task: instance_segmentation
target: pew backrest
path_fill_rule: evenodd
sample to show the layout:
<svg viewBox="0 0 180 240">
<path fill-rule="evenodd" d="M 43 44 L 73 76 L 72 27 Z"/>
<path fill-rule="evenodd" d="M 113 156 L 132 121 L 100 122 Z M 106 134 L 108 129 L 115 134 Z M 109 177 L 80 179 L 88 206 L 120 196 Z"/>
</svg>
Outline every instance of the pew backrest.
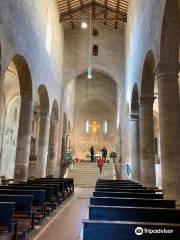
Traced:
<svg viewBox="0 0 180 240">
<path fill-rule="evenodd" d="M 15 211 L 22 212 L 26 212 L 30 217 L 32 213 L 32 207 L 33 195 L 7 195 L 3 194 L 5 195 L 0 194 L 0 202 L 15 202 Z"/>
<path fill-rule="evenodd" d="M 0 226 L 4 228 L 4 227 L 7 228 L 8 232 L 11 232 L 13 227 L 13 217 L 15 206 L 15 202 L 2 202 L 1 200 L 0 205 Z"/>
<path fill-rule="evenodd" d="M 180 224 L 180 209 L 166 208 L 141 207 L 113 206 L 102 206 L 92 205 L 94 206 L 89 206 L 89 219 L 92 220 L 96 220 L 125 221 L 133 221 L 150 222 L 171 223 L 176 223 Z"/>
</svg>

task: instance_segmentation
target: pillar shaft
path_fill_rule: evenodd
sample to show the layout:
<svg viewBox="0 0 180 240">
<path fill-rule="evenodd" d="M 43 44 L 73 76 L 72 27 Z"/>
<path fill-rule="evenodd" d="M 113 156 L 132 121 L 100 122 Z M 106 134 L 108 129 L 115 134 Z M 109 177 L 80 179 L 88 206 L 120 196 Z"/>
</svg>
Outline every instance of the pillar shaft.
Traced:
<svg viewBox="0 0 180 240">
<path fill-rule="evenodd" d="M 4 108 L 3 93 L 3 82 L 4 76 L 1 72 L 0 75 L 0 115 L 1 113 L 0 118 L 0 160 L 1 158 L 2 150 L 2 146 L 3 130 L 3 123 L 4 121 L 3 116 L 2 112 L 3 114 Z"/>
<path fill-rule="evenodd" d="M 19 125 L 17 143 L 16 155 L 15 170 L 15 180 L 18 181 L 23 181 L 27 180 L 28 176 L 28 166 L 29 162 L 30 146 L 31 139 L 32 125 L 32 101 L 30 97 L 28 96 L 23 96 L 21 99 L 21 105 L 19 121 Z"/>
<path fill-rule="evenodd" d="M 160 63 L 155 70 L 155 72 L 158 84 L 159 111 L 160 133 L 161 156 L 162 178 L 162 184 L 164 193 L 166 198 L 180 199 L 180 189 L 179 185 L 180 173 L 180 114 L 179 97 L 178 76 L 179 68 L 179 64 L 173 64 L 175 65 L 168 64 L 164 64 Z"/>
<path fill-rule="evenodd" d="M 46 175 L 47 161 L 48 153 L 49 135 L 49 127 L 50 123 L 49 114 L 47 113 L 42 113 L 41 111 L 40 116 L 40 126 L 39 133 L 38 150 L 37 167 L 37 177 L 45 177 Z"/>
<path fill-rule="evenodd" d="M 132 180 L 136 182 L 140 182 L 140 151 L 139 134 L 139 116 L 137 115 L 131 115 L 130 122 L 131 140 L 131 176 Z"/>
<path fill-rule="evenodd" d="M 147 97 L 148 98 L 142 97 L 141 96 L 140 102 L 139 113 L 140 133 L 140 149 L 141 169 L 141 182 L 144 186 L 151 187 L 155 187 L 155 169 L 154 150 L 154 139 L 153 118 L 153 108 L 154 96 L 153 98 Z"/>
<path fill-rule="evenodd" d="M 51 175 L 55 176 L 56 175 L 57 165 L 57 157 L 58 149 L 57 151 L 59 129 L 59 124 L 57 123 L 52 123 L 50 128 L 49 145 L 48 159 L 47 170 L 47 175 Z"/>
</svg>

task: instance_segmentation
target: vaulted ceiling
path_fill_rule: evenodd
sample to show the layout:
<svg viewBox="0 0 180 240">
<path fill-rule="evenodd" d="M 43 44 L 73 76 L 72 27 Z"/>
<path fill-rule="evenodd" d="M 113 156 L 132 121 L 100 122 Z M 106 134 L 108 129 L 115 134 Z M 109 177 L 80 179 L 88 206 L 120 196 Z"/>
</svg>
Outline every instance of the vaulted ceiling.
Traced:
<svg viewBox="0 0 180 240">
<path fill-rule="evenodd" d="M 60 20 L 64 25 L 65 30 L 68 30 L 73 29 L 78 26 L 80 26 L 82 18 L 82 15 L 86 15 L 88 19 L 91 11 L 92 17 L 92 19 L 96 20 L 113 27 L 116 29 L 124 29 L 127 18 L 128 0 L 57 0 L 57 3 L 60 14 Z"/>
</svg>

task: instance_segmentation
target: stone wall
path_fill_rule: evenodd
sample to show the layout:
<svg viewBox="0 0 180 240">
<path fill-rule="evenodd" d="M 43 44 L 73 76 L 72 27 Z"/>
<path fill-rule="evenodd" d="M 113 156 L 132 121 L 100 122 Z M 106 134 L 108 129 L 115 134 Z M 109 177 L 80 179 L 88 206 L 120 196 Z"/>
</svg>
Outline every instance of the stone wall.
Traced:
<svg viewBox="0 0 180 240">
<path fill-rule="evenodd" d="M 98 36 L 93 36 L 92 43 L 98 45 L 98 56 L 94 56 L 92 65 L 94 69 L 102 72 L 107 73 L 118 83 L 123 80 L 124 64 L 124 32 L 118 30 L 111 27 L 98 22 L 93 22 L 93 28 L 98 30 Z M 64 37 L 64 52 L 63 79 L 65 84 L 68 84 L 72 79 L 77 77 L 83 73 L 87 72 L 88 66 L 88 52 L 89 34 L 89 30 L 88 28 L 84 30 L 80 27 L 73 30 L 66 31 Z"/>
<path fill-rule="evenodd" d="M 89 151 L 90 146 L 94 145 L 96 149 L 96 153 L 99 154 L 99 151 L 104 144 L 107 148 L 109 153 L 111 151 L 116 151 L 117 131 L 117 85 L 111 78 L 104 74 L 95 72 L 94 71 L 92 80 L 87 78 L 86 74 L 83 74 L 76 79 L 75 104 L 75 155 L 82 159 L 86 159 L 86 155 Z M 97 128 L 97 132 L 93 134 L 93 122 L 96 122 Z M 107 123 L 107 134 L 105 134 L 103 129 L 105 120 Z M 89 123 L 89 133 L 86 132 L 86 124 L 87 120 Z"/>
<path fill-rule="evenodd" d="M 131 113 L 131 103 L 132 91 L 135 83 L 139 84 L 138 85 L 139 97 L 140 95 L 142 74 L 145 57 L 148 51 L 151 50 L 153 51 L 156 64 L 159 60 L 160 56 L 160 41 L 162 24 L 164 12 L 165 4 L 166 0 L 155 1 L 157 0 L 130 0 L 129 3 L 127 22 L 125 32 L 125 80 L 123 88 L 124 88 L 122 99 L 123 105 L 121 111 L 121 119 L 123 135 L 122 143 L 123 163 L 130 160 L 130 149 L 127 153 L 127 151 L 130 147 L 130 137 L 125 137 L 130 135 L 128 126 L 127 121 L 129 121 L 129 116 L 126 114 Z M 128 106 L 128 110 L 127 112 L 126 106 Z"/>
<path fill-rule="evenodd" d="M 59 14 L 55 0 L 33 0 L 29 1 L 15 0 L 14 1 L 8 0 L 2 0 L 0 7 L 0 23 L 1 33 L 0 38 L 2 53 L 1 60 L 3 73 L 6 70 L 11 60 L 15 54 L 22 55 L 26 60 L 28 64 L 32 78 L 33 92 L 34 100 L 39 85 L 43 84 L 47 87 L 51 104 L 54 99 L 60 100 L 60 94 L 63 53 L 63 28 L 59 21 Z M 47 37 L 50 37 L 49 43 L 50 53 L 47 49 Z"/>
<path fill-rule="evenodd" d="M 29 1 L 15 0 L 14 1 L 8 0 L 2 0 L 0 6 L 0 33 L 1 55 L 1 71 L 2 73 L 1 84 L 7 80 L 7 84 L 11 85 L 8 95 L 4 92 L 5 106 L 7 103 L 8 99 L 14 97 L 14 93 L 16 90 L 17 86 L 13 85 L 11 81 L 6 78 L 5 74 L 15 56 L 20 56 L 24 59 L 30 72 L 30 80 L 32 83 L 32 101 L 34 106 L 37 95 L 38 87 L 43 85 L 47 92 L 47 96 L 49 103 L 49 113 L 53 102 L 56 99 L 60 107 L 61 101 L 62 73 L 63 57 L 63 44 L 64 34 L 63 25 L 59 23 L 59 14 L 56 1 L 54 0 L 33 0 Z M 4 142 L 1 143 L 3 132 L 5 133 L 5 128 L 3 129 L 3 121 L 0 122 L 0 134 L 1 154 L 5 154 L 1 156 L 1 166 L 5 169 L 3 166 L 7 166 L 10 162 L 15 161 L 16 147 L 15 148 L 11 159 L 7 161 L 9 157 L 4 153 L 7 152 L 7 147 Z M 14 167 L 13 162 L 11 171 L 9 171 L 9 177 L 13 176 Z M 17 74 L 17 81 L 20 81 L 21 74 L 20 70 Z M 28 92 L 29 85 L 25 84 L 26 88 L 26 92 Z M 18 125 L 14 125 L 17 133 L 18 131 Z M 25 76 L 21 81 L 28 81 Z M 21 67 L 21 63 L 16 63 L 20 69 Z M 20 87 L 18 87 L 18 95 L 20 95 Z M 20 109 L 20 102 L 18 106 L 18 112 Z M 1 115 L 1 120 L 3 114 L 4 108 Z M 7 174 L 4 171 L 0 174 Z M 21 69 L 22 73 L 25 69 Z M 0 104 L 2 108 L 2 100 Z M 7 125 L 11 125 L 11 122 Z"/>
</svg>

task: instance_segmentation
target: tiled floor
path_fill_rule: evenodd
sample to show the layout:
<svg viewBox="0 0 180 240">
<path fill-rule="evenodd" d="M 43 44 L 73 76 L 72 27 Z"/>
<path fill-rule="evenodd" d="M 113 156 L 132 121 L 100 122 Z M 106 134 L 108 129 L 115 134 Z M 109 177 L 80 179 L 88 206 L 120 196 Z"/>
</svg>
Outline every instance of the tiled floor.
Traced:
<svg viewBox="0 0 180 240">
<path fill-rule="evenodd" d="M 93 189 L 88 188 L 86 189 L 80 189 L 70 201 L 68 204 L 63 207 L 61 211 L 46 224 L 45 225 L 38 234 L 31 238 L 33 240 L 77 240 L 81 239 L 82 226 L 82 219 L 86 218 L 88 216 L 88 212 L 89 198 L 92 194 Z"/>
</svg>

